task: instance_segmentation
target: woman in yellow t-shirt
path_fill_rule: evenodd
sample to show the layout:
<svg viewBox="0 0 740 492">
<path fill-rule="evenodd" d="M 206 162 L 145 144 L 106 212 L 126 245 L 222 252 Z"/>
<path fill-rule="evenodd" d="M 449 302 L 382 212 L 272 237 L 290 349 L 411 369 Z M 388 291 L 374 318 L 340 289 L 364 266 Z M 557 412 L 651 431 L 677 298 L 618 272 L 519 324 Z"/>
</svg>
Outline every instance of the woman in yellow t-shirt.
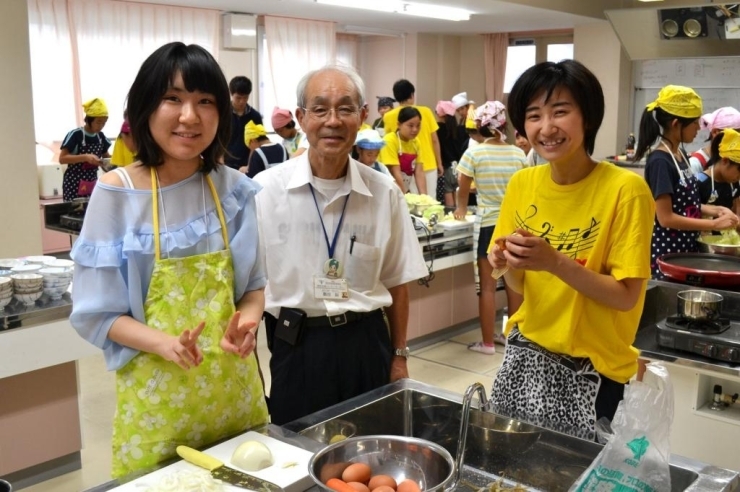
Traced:
<svg viewBox="0 0 740 492">
<path fill-rule="evenodd" d="M 387 167 L 398 185 L 404 193 L 410 192 L 420 194 L 427 194 L 426 179 L 422 163 L 418 160 L 419 146 L 417 139 L 421 126 L 421 114 L 417 108 L 410 106 L 405 106 L 398 112 L 398 128 L 396 132 L 387 134 L 383 137 L 386 144 L 380 152 L 379 161 Z"/>
<path fill-rule="evenodd" d="M 644 302 L 647 281 L 650 277 L 650 248 L 655 205 L 647 183 L 636 173 L 590 158 L 604 113 L 604 95 L 597 78 L 579 62 L 566 60 L 559 63 L 545 62 L 529 68 L 516 82 L 508 98 L 509 115 L 516 130 L 525 136 L 547 164 L 526 168 L 513 175 L 505 192 L 488 257 L 494 269 L 506 269 L 506 284 L 523 295 L 523 304 L 507 323 L 507 345 L 504 360 L 494 382 L 491 399 L 495 411 L 548 428 L 591 440 L 595 439 L 595 422 L 602 417 L 612 419 L 627 383 L 637 372 L 638 351 L 632 347 Z"/>
</svg>

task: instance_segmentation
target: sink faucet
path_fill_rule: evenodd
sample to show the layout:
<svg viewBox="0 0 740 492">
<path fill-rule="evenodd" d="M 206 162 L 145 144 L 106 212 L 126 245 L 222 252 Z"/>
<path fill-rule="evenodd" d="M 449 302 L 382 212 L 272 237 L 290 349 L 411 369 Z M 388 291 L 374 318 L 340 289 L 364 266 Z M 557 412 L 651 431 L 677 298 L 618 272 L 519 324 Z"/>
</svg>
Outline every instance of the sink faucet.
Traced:
<svg viewBox="0 0 740 492">
<path fill-rule="evenodd" d="M 470 409 L 472 405 L 472 399 L 475 393 L 478 392 L 479 410 L 484 411 L 487 405 L 487 397 L 485 388 L 481 383 L 477 382 L 469 386 L 466 390 L 463 398 L 457 455 L 455 464 L 456 474 L 453 484 L 459 484 L 462 478 L 462 473 L 466 444 L 468 429 Z"/>
</svg>

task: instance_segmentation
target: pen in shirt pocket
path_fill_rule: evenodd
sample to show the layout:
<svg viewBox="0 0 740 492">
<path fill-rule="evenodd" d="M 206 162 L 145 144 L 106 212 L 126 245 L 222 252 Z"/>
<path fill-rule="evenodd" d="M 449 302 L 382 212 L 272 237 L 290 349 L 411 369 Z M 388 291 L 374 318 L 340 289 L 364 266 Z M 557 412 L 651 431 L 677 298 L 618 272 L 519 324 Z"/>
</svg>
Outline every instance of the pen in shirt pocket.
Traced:
<svg viewBox="0 0 740 492">
<path fill-rule="evenodd" d="M 355 234 L 353 234 L 350 239 L 350 245 L 349 254 L 351 255 L 353 251 L 354 244 L 356 240 L 357 239 Z"/>
</svg>

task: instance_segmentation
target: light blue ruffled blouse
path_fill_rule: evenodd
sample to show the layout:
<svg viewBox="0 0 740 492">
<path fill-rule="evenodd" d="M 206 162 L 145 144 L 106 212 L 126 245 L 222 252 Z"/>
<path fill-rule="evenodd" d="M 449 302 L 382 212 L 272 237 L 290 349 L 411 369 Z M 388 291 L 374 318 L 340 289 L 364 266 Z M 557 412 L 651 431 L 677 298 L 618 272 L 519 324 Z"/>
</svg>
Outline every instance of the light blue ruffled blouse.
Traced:
<svg viewBox="0 0 740 492">
<path fill-rule="evenodd" d="M 139 351 L 109 340 L 108 333 L 113 322 L 121 315 L 129 315 L 143 323 L 145 302 L 154 264 L 154 245 L 151 191 L 116 187 L 99 182 L 90 199 L 81 233 L 70 254 L 75 263 L 71 324 L 83 338 L 103 350 L 108 370 L 123 368 Z M 164 213 L 160 204 L 160 235 L 163 258 L 185 257 L 223 249 L 224 245 L 218 216 L 210 190 L 201 173 L 195 173 L 191 178 L 161 189 Z M 262 187 L 241 173 L 223 165 L 210 174 L 221 201 L 228 232 L 235 276 L 234 300 L 238 301 L 246 292 L 266 287 L 265 261 L 258 254 L 258 231 L 256 219 L 255 195 Z"/>
</svg>

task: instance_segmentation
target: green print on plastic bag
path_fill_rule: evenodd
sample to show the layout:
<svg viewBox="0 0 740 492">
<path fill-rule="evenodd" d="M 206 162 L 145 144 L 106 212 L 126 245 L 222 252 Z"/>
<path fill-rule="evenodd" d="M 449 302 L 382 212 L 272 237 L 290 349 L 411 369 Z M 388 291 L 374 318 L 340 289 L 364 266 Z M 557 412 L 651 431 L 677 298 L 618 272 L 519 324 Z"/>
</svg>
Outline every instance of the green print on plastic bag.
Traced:
<svg viewBox="0 0 740 492">
<path fill-rule="evenodd" d="M 634 467 L 638 466 L 642 458 L 645 454 L 650 444 L 646 437 L 642 435 L 642 437 L 634 439 L 628 443 L 627 442 L 627 447 L 632 451 L 633 455 L 633 459 L 628 459 L 624 462 Z"/>
</svg>

